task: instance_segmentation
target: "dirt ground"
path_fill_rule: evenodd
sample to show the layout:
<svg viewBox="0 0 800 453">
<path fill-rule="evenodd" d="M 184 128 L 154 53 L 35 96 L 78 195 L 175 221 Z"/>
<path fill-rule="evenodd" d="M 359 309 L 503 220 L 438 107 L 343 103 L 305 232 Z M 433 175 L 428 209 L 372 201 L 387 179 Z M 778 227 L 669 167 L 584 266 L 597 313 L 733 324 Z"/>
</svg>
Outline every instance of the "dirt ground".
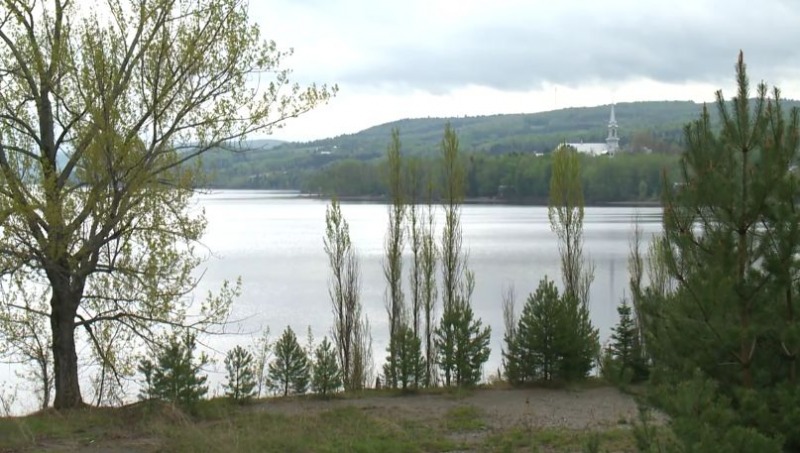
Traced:
<svg viewBox="0 0 800 453">
<path fill-rule="evenodd" d="M 451 409 L 466 406 L 474 406 L 482 413 L 489 428 L 503 429 L 518 426 L 542 428 L 601 429 L 632 422 L 638 418 L 637 406 L 633 397 L 611 387 L 601 387 L 575 390 L 534 389 L 487 389 L 459 395 L 448 394 L 393 396 L 369 396 L 357 399 L 314 400 L 308 399 L 271 401 L 253 409 L 289 415 L 304 414 L 346 406 L 358 407 L 366 411 L 374 411 L 378 414 L 395 414 L 399 417 L 407 417 L 417 419 L 435 419 L 443 417 Z"/>
</svg>

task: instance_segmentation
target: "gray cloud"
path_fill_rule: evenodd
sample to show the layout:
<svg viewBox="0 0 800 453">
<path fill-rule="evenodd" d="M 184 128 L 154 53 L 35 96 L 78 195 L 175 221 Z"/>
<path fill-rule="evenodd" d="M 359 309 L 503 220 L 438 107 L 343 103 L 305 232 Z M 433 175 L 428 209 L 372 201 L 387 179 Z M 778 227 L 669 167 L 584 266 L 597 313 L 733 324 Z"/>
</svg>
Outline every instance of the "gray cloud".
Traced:
<svg viewBox="0 0 800 453">
<path fill-rule="evenodd" d="M 373 57 L 343 71 L 338 80 L 357 84 L 421 89 L 437 93 L 472 84 L 507 90 L 539 89 L 545 82 L 573 86 L 593 82 L 624 82 L 638 77 L 673 83 L 730 81 L 738 50 L 742 49 L 752 77 L 773 83 L 800 73 L 800 4 L 790 1 L 771 1 L 751 2 L 726 0 L 715 2 L 686 2 L 672 8 L 643 6 L 657 4 L 652 2 L 605 4 L 595 1 L 584 9 L 574 5 L 537 16 L 536 8 L 505 12 L 508 21 L 498 20 L 499 14 L 488 20 L 465 25 L 446 35 L 432 30 L 428 39 L 408 39 L 372 48 Z M 692 5 L 691 9 L 681 10 L 682 5 Z"/>
</svg>

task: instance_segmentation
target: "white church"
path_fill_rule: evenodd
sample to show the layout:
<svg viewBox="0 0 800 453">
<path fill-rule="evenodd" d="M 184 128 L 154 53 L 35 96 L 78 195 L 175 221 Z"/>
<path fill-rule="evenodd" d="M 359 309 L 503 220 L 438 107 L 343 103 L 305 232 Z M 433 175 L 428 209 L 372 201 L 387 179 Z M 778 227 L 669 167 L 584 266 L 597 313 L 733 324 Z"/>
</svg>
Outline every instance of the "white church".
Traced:
<svg viewBox="0 0 800 453">
<path fill-rule="evenodd" d="M 574 148 L 579 152 L 595 156 L 604 155 L 612 155 L 619 151 L 618 125 L 615 118 L 615 114 L 614 105 L 612 105 L 608 125 L 608 135 L 604 143 L 586 143 L 582 142 L 578 143 L 566 143 L 566 145 Z"/>
</svg>

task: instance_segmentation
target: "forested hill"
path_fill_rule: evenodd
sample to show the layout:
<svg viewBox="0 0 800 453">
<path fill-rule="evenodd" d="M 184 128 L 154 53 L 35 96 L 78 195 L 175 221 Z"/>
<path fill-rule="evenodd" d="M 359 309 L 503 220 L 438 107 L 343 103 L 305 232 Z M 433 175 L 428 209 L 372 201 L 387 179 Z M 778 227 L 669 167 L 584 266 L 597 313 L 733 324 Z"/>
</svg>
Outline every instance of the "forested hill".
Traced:
<svg viewBox="0 0 800 453">
<path fill-rule="evenodd" d="M 572 108 L 536 113 L 506 114 L 470 117 L 405 119 L 376 126 L 357 133 L 306 143 L 288 145 L 300 149 L 306 148 L 335 149 L 342 153 L 365 154 L 384 151 L 392 128 L 400 129 L 404 151 L 413 154 L 435 150 L 441 139 L 444 124 L 449 121 L 457 131 L 462 148 L 467 151 L 483 151 L 495 154 L 509 152 L 548 152 L 562 141 L 605 141 L 610 111 L 610 104 L 596 107 Z M 679 141 L 685 123 L 697 117 L 703 105 L 686 101 L 660 101 L 616 104 L 615 109 L 622 145 L 628 144 L 638 135 L 650 135 L 667 143 L 675 143 Z"/>
<path fill-rule="evenodd" d="M 371 161 L 383 158 L 392 128 L 400 129 L 403 153 L 409 155 L 433 156 L 438 148 L 445 122 L 449 121 L 457 131 L 462 150 L 467 153 L 490 155 L 517 153 L 548 152 L 563 141 L 584 142 L 605 141 L 610 110 L 610 104 L 596 107 L 570 108 L 547 112 L 524 114 L 509 114 L 469 117 L 405 119 L 372 127 L 357 133 L 303 143 L 283 143 L 273 147 L 254 146 L 251 151 L 234 153 L 226 152 L 209 153 L 204 158 L 204 165 L 212 174 L 211 186 L 230 188 L 258 188 L 303 189 L 311 177 L 318 177 L 320 172 L 335 163 L 352 160 Z M 683 125 L 697 118 L 702 108 L 702 104 L 686 101 L 616 103 L 615 112 L 619 128 L 620 144 L 623 150 L 639 151 L 646 148 L 663 153 L 677 153 L 682 149 Z M 784 107 L 800 106 L 799 101 L 787 101 Z M 716 115 L 716 107 L 711 105 L 712 120 Z"/>
</svg>

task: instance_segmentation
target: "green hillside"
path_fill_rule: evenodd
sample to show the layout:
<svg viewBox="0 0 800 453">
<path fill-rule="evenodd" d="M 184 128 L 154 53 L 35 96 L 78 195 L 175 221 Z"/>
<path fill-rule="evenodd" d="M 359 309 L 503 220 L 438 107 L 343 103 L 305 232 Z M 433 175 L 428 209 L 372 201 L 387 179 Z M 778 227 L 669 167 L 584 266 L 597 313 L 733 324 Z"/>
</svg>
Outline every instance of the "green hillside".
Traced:
<svg viewBox="0 0 800 453">
<path fill-rule="evenodd" d="M 211 186 L 222 188 L 262 188 L 303 189 L 310 178 L 318 177 L 320 171 L 335 163 L 353 160 L 369 162 L 383 158 L 392 127 L 400 128 L 404 154 L 430 156 L 437 150 L 444 124 L 449 121 L 457 131 L 462 148 L 466 152 L 487 155 L 518 153 L 548 152 L 563 141 L 605 141 L 610 104 L 596 107 L 570 108 L 547 112 L 524 114 L 508 114 L 472 117 L 404 119 L 372 127 L 357 133 L 303 143 L 283 143 L 273 147 L 255 146 L 250 151 L 209 153 L 204 159 L 204 165 L 212 174 Z M 683 125 L 698 117 L 703 104 L 686 101 L 616 103 L 615 110 L 619 127 L 620 145 L 623 150 L 636 151 L 646 148 L 657 152 L 678 153 L 682 145 Z M 784 107 L 800 106 L 800 102 L 788 101 Z"/>
</svg>

